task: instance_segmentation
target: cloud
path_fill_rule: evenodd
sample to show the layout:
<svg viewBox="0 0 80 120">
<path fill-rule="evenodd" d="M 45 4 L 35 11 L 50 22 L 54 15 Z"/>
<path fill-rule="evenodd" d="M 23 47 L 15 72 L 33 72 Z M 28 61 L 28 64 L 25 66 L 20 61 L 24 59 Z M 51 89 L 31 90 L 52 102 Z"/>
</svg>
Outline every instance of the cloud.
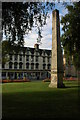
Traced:
<svg viewBox="0 0 80 120">
<path fill-rule="evenodd" d="M 41 40 L 42 44 L 40 46 L 41 49 L 51 49 L 52 47 L 52 13 L 50 13 L 50 18 L 47 19 L 47 25 L 44 26 L 42 30 L 42 34 L 43 38 Z M 34 45 L 37 41 L 37 36 L 38 38 L 37 31 L 36 33 L 35 29 L 33 29 L 32 34 L 31 32 L 27 38 L 26 36 L 26 40 L 25 45 L 30 47 L 34 47 Z M 59 5 L 58 7 L 57 5 L 57 9 L 59 9 L 59 10 L 60 20 L 62 16 L 66 13 L 67 13 L 64 7 L 61 6 L 63 5 Z M 62 26 L 60 23 L 60 33 L 62 34 L 63 33 L 62 30 Z"/>
<path fill-rule="evenodd" d="M 47 19 L 47 25 L 44 26 L 42 30 L 42 35 L 43 37 L 41 41 L 42 43 L 40 46 L 40 48 L 47 49 L 51 49 L 52 47 L 52 12 L 50 12 L 50 18 Z M 24 35 L 24 39 L 25 43 L 24 46 L 29 47 L 34 47 L 34 44 L 38 42 L 37 41 L 38 36 L 37 32 L 35 28 L 33 28 L 33 29 L 28 35 Z M 61 4 L 57 3 L 55 6 L 55 8 L 59 10 L 60 19 L 61 21 L 61 16 L 63 16 L 67 13 L 68 13 L 67 9 L 65 9 L 65 7 Z M 62 26 L 60 23 L 60 27 L 61 35 L 63 33 L 62 30 Z M 3 39 L 5 39 L 5 35 L 3 33 Z"/>
<path fill-rule="evenodd" d="M 42 44 L 40 46 L 40 48 L 47 49 L 45 48 L 51 49 L 52 35 L 52 14 L 50 14 L 50 18 L 47 19 L 47 25 L 44 26 L 42 30 L 42 36 L 43 38 L 42 37 L 41 42 Z M 37 32 L 34 28 L 33 30 L 30 34 L 29 32 L 29 35 L 25 35 L 24 38 L 25 42 L 25 46 L 30 47 L 34 47 L 34 45 L 37 41 L 37 36 L 38 38 Z"/>
<path fill-rule="evenodd" d="M 51 49 L 52 48 L 52 13 L 50 13 L 50 18 L 47 19 L 47 25 L 44 26 L 42 30 L 42 36 L 44 37 L 41 39 L 42 44 L 40 46 L 41 49 Z M 25 46 L 34 47 L 34 45 L 37 42 L 37 37 L 38 37 L 37 32 L 35 31 L 35 29 L 33 29 L 32 33 L 31 33 L 29 35 L 24 38 L 27 40 L 25 41 Z M 58 9 L 60 9 L 59 11 L 61 12 L 59 14 L 60 15 L 60 20 L 62 15 L 63 16 L 65 12 L 64 11 L 65 9 L 64 8 L 63 9 L 62 8 L 60 9 L 61 5 L 60 6 L 57 6 Z M 62 25 L 60 24 L 60 30 L 61 32 L 60 33 L 62 34 Z M 64 9 L 64 10 L 63 9 Z"/>
</svg>

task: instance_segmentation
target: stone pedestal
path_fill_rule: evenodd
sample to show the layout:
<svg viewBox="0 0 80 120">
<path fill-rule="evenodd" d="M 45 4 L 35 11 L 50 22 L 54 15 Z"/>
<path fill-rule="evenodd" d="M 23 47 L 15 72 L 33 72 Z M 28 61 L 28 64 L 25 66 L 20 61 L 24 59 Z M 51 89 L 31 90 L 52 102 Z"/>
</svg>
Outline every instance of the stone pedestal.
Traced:
<svg viewBox="0 0 80 120">
<path fill-rule="evenodd" d="M 60 28 L 59 15 L 59 11 L 58 10 L 54 10 L 52 13 L 52 52 L 51 67 L 51 84 L 50 82 L 49 87 L 57 88 L 58 87 L 64 87 L 63 82 L 63 62 L 62 53 L 60 41 Z"/>
</svg>

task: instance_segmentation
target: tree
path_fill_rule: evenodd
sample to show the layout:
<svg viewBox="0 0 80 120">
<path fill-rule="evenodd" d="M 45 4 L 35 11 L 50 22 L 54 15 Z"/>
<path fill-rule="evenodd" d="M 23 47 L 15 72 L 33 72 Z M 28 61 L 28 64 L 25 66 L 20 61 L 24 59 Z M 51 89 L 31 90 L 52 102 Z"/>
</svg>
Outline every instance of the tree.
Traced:
<svg viewBox="0 0 80 120">
<path fill-rule="evenodd" d="M 6 40 L 4 41 L 2 41 L 2 62 L 3 64 L 10 59 L 7 58 L 10 51 L 14 51 L 14 50 L 18 52 L 20 49 L 20 47 L 24 46 L 24 35 L 29 33 L 29 31 L 31 31 L 33 27 L 36 27 L 37 28 L 38 36 L 37 42 L 39 43 L 40 42 L 42 37 L 41 32 L 43 26 L 46 25 L 46 19 L 50 16 L 48 15 L 49 11 L 50 10 L 54 8 L 55 4 L 53 3 L 45 2 L 47 3 L 39 2 L 24 2 L 26 3 L 20 2 L 3 2 L 2 5 L 2 25 L 3 33 L 5 34 L 6 38 Z"/>
<path fill-rule="evenodd" d="M 79 69 L 80 71 L 80 1 L 78 2 L 73 3 L 73 5 L 67 5 L 66 7 L 68 10 L 68 14 L 67 14 L 63 17 L 62 18 L 61 22 L 63 26 L 62 31 L 63 29 L 64 33 L 61 38 L 64 50 L 65 55 L 68 57 L 72 56 L 73 58 L 73 63 L 78 71 Z"/>
<path fill-rule="evenodd" d="M 21 47 L 17 46 L 19 45 L 16 46 L 16 44 L 12 45 L 10 41 L 4 40 L 6 41 L 2 41 L 2 64 L 4 64 L 10 60 L 9 57 L 10 52 L 11 53 L 14 54 L 16 52 L 17 54 L 20 50 L 21 52 Z"/>
<path fill-rule="evenodd" d="M 11 42 L 12 46 L 15 42 L 18 45 L 23 46 L 24 44 L 24 35 L 27 34 L 28 34 L 28 32 L 32 30 L 33 27 L 36 27 L 38 31 L 38 37 L 37 42 L 41 42 L 40 41 L 42 37 L 41 33 L 42 27 L 46 24 L 46 20 L 49 15 L 48 16 L 49 10 L 53 9 L 55 4 L 52 2 L 53 3 L 45 2 L 47 3 L 39 2 L 24 2 L 26 3 L 20 2 L 3 2 L 2 5 L 2 17 L 3 21 L 2 22 L 3 30 L 6 36 L 6 39 Z"/>
<path fill-rule="evenodd" d="M 14 51 L 14 50 L 18 52 L 20 49 L 20 47 L 24 46 L 24 35 L 29 33 L 29 31 L 31 31 L 33 27 L 36 27 L 37 28 L 38 36 L 37 40 L 38 44 L 40 42 L 42 37 L 41 33 L 42 29 L 43 26 L 46 25 L 46 20 L 49 16 L 49 14 L 48 14 L 50 10 L 54 8 L 55 4 L 53 3 L 45 2 L 47 3 L 43 2 L 24 2 L 26 3 L 22 2 L 3 2 L 2 5 L 2 26 L 3 32 L 5 35 L 6 36 L 6 40 L 4 41 L 2 41 L 2 62 L 5 63 L 8 59 L 7 58 L 10 51 Z"/>
<path fill-rule="evenodd" d="M 17 51 L 17 53 L 19 49 L 20 51 L 20 47 L 24 46 L 24 35 L 29 33 L 29 31 L 31 31 L 33 27 L 36 27 L 37 29 L 38 35 L 37 42 L 39 43 L 41 40 L 42 36 L 41 34 L 43 26 L 47 24 L 46 21 L 49 16 L 49 11 L 54 9 L 55 7 L 55 3 L 53 2 L 3 2 L 2 5 L 2 26 L 3 32 L 6 36 L 6 42 L 4 42 L 3 43 L 4 46 L 4 43 L 6 43 L 5 46 L 5 47 L 2 47 L 3 55 L 3 58 L 5 58 L 8 51 L 9 54 L 10 48 L 11 48 L 12 51 L 12 48 Z M 9 46 L 9 50 L 7 49 L 4 50 L 3 48 L 5 48 L 6 48 L 6 44 L 10 44 L 8 45 L 12 47 L 10 47 Z M 3 52 L 6 51 L 6 54 Z M 3 61 L 5 61 L 4 59 Z M 15 49 L 14 48 L 15 46 Z"/>
</svg>

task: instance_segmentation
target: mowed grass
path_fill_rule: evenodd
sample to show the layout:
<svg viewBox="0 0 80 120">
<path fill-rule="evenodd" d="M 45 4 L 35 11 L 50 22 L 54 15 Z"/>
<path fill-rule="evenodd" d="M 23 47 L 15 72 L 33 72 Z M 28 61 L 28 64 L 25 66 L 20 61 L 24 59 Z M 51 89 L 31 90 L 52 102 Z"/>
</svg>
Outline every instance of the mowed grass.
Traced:
<svg viewBox="0 0 80 120">
<path fill-rule="evenodd" d="M 68 88 L 50 88 L 48 87 L 50 83 L 49 82 L 45 82 L 39 81 L 40 82 L 35 81 L 35 82 L 17 83 L 7 83 L 2 85 L 2 115 L 4 120 L 4 118 L 7 119 L 7 118 L 14 119 L 32 119 L 37 119 L 37 120 L 41 118 L 41 119 L 45 119 L 62 118 L 79 118 L 79 107 L 78 90 L 79 90 L 78 83 L 77 81 L 68 81 L 64 82 L 67 87 Z"/>
</svg>

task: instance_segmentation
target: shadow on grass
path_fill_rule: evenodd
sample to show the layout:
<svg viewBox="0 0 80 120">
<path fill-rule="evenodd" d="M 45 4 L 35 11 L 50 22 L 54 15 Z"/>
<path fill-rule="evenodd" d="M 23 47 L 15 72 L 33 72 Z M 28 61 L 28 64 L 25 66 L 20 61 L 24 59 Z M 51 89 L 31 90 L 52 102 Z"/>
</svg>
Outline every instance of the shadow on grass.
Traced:
<svg viewBox="0 0 80 120">
<path fill-rule="evenodd" d="M 12 118 L 17 119 L 37 119 L 41 118 L 40 119 L 44 118 L 44 119 L 61 118 L 76 118 L 76 115 L 78 118 L 78 104 L 77 106 L 78 100 L 77 95 L 75 89 L 74 91 L 71 89 L 67 91 L 63 90 L 63 91 L 58 89 L 58 91 L 45 91 L 45 92 L 43 91 L 39 92 L 41 91 L 36 92 L 32 91 L 34 92 L 24 92 L 8 94 L 4 94 L 3 97 L 3 112 L 2 110 L 3 115 L 3 119 L 8 119 Z"/>
<path fill-rule="evenodd" d="M 76 86 L 78 85 L 74 86 L 66 86 L 63 88 L 80 88 L 80 86 Z"/>
<path fill-rule="evenodd" d="M 2 113 L 3 119 L 18 119 L 25 120 L 23 119 L 36 120 L 41 119 L 45 120 L 50 119 L 50 120 L 59 118 L 60 119 L 68 118 L 77 119 L 79 117 L 78 104 L 78 89 L 76 88 L 80 87 L 74 81 L 73 85 L 72 82 L 64 83 L 66 87 L 64 88 L 50 88 L 48 87 L 49 83 L 42 83 L 36 82 L 38 83 L 32 82 L 34 83 L 20 84 L 5 84 L 3 89 L 2 100 L 3 107 L 2 108 Z"/>
</svg>

